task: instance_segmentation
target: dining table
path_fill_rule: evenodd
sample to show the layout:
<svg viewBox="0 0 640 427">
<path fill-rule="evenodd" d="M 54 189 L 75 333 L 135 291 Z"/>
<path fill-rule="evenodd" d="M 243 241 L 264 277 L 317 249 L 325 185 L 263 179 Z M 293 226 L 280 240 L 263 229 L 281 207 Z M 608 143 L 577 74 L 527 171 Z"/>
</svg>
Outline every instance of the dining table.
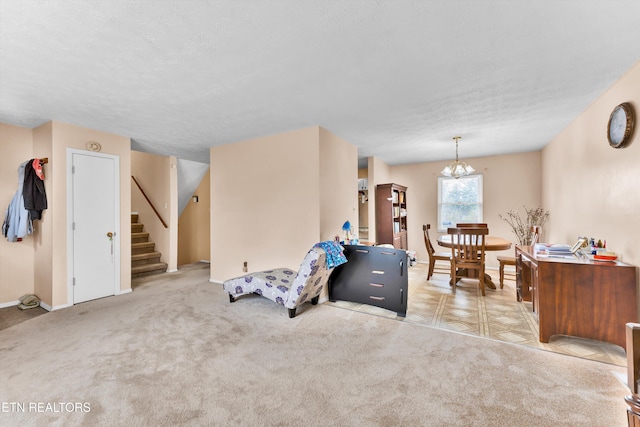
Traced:
<svg viewBox="0 0 640 427">
<path fill-rule="evenodd" d="M 511 249 L 512 244 L 511 242 L 501 237 L 487 235 L 485 238 L 485 251 L 499 251 Z M 452 235 L 445 234 L 438 237 L 437 242 L 439 246 L 450 248 L 452 247 Z M 485 281 L 485 285 L 491 289 L 496 289 L 496 286 L 489 274 L 485 272 L 484 281 Z M 460 271 L 460 275 L 470 277 L 465 271 Z"/>
</svg>

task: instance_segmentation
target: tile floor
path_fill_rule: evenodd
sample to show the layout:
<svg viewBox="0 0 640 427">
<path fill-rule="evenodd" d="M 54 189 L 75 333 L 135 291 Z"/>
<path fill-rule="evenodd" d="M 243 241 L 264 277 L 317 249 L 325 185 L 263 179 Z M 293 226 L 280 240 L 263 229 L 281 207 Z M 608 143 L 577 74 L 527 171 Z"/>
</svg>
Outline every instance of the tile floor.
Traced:
<svg viewBox="0 0 640 427">
<path fill-rule="evenodd" d="M 622 347 L 608 343 L 587 339 L 557 335 L 552 336 L 549 343 L 539 343 L 537 322 L 531 310 L 531 303 L 516 301 L 515 281 L 506 279 L 504 289 L 486 289 L 486 296 L 482 297 L 476 281 L 465 279 L 459 283 L 455 297 L 451 292 L 448 275 L 434 274 L 430 281 L 426 280 L 428 264 L 419 263 L 409 269 L 409 293 L 407 314 L 406 318 L 398 317 L 396 313 L 378 307 L 344 301 L 326 302 L 335 306 L 422 325 L 444 329 L 532 347 L 621 366 L 626 366 L 626 354 Z M 498 272 L 492 270 L 487 272 L 494 278 L 498 278 Z"/>
</svg>

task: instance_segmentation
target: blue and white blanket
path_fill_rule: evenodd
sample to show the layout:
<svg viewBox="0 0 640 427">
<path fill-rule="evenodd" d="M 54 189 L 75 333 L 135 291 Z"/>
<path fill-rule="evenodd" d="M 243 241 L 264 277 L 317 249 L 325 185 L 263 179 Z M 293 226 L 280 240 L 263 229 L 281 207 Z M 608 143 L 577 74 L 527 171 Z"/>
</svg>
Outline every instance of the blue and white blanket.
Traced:
<svg viewBox="0 0 640 427">
<path fill-rule="evenodd" d="M 319 247 L 325 251 L 326 255 L 327 268 L 333 268 L 339 265 L 343 264 L 347 262 L 347 260 L 343 252 L 343 247 L 338 243 L 334 241 L 324 241 L 316 244 L 315 247 Z"/>
</svg>

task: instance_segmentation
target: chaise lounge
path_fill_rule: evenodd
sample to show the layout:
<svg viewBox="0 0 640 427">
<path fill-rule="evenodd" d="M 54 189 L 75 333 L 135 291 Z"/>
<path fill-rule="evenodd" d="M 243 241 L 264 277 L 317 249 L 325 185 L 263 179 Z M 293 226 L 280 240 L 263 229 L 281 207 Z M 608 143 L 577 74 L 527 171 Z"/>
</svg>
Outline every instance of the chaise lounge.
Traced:
<svg viewBox="0 0 640 427">
<path fill-rule="evenodd" d="M 230 303 L 235 302 L 237 297 L 253 293 L 267 298 L 287 308 L 289 313 L 289 318 L 294 318 L 296 314 L 296 308 L 307 301 L 316 306 L 323 287 L 327 282 L 333 267 L 347 261 L 339 244 L 332 242 L 321 242 L 314 246 L 306 255 L 297 272 L 287 268 L 278 268 L 249 274 L 228 280 L 223 283 L 223 288 L 229 295 Z"/>
</svg>

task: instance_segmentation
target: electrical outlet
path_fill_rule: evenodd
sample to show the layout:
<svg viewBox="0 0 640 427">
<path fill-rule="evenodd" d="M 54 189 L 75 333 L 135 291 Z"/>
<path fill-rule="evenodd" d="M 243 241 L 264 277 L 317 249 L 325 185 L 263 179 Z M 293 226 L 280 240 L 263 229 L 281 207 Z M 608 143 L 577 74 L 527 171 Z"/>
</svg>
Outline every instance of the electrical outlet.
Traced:
<svg viewBox="0 0 640 427">
<path fill-rule="evenodd" d="M 243 272 L 248 272 L 248 263 L 246 260 L 243 264 Z"/>
</svg>

